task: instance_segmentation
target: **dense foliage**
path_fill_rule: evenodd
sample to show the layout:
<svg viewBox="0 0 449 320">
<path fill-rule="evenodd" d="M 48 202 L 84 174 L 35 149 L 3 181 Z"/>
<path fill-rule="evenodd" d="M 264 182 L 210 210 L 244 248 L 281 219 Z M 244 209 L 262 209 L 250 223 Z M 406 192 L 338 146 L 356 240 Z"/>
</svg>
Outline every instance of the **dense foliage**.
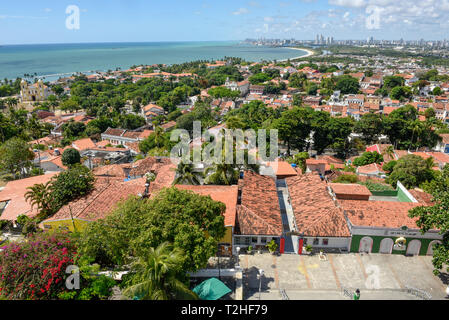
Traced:
<svg viewBox="0 0 449 320">
<path fill-rule="evenodd" d="M 116 283 L 111 279 L 101 276 L 91 276 L 93 269 L 84 265 L 81 269 L 80 290 L 68 290 L 65 283 L 67 277 L 66 268 L 79 262 L 83 265 L 82 261 L 77 261 L 77 251 L 76 244 L 70 236 L 65 234 L 55 234 L 41 233 L 33 236 L 25 242 L 15 243 L 5 246 L 0 254 L 0 296 L 9 299 L 29 300 L 80 299 L 86 300 L 106 298 L 111 294 L 110 288 Z"/>
<path fill-rule="evenodd" d="M 81 237 L 80 252 L 84 255 L 91 257 L 102 266 L 110 266 L 123 265 L 134 261 L 139 257 L 146 257 L 149 248 L 158 246 L 164 242 L 171 242 L 175 248 L 182 249 L 185 253 L 182 260 L 182 267 L 184 271 L 194 271 L 205 267 L 209 258 L 215 254 L 218 242 L 224 235 L 225 231 L 223 214 L 225 207 L 222 203 L 213 201 L 210 197 L 199 196 L 191 192 L 171 188 L 162 191 L 152 199 L 140 199 L 132 198 L 121 204 L 105 219 L 90 224 Z"/>
<path fill-rule="evenodd" d="M 417 207 L 411 210 L 409 215 L 413 218 L 418 218 L 417 225 L 421 228 L 422 232 L 426 232 L 430 230 L 439 230 L 441 235 L 443 235 L 443 240 L 441 244 L 437 244 L 434 246 L 433 263 L 435 269 L 434 272 L 437 276 L 443 267 L 449 265 L 449 183 L 449 165 L 446 165 L 442 173 L 438 176 L 430 183 L 425 185 L 425 189 L 432 194 L 434 205 L 425 207 L 423 206 Z M 448 267 L 446 271 L 449 271 Z"/>
</svg>

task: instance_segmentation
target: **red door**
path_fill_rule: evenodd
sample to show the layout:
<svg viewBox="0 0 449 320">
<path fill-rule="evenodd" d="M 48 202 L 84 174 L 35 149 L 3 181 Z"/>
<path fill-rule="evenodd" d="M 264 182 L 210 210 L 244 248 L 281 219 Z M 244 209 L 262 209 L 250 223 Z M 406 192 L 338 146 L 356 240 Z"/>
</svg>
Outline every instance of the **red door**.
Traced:
<svg viewBox="0 0 449 320">
<path fill-rule="evenodd" d="M 283 254 L 285 249 L 285 240 L 286 239 L 282 238 L 280 240 L 280 254 Z"/>
<path fill-rule="evenodd" d="M 298 254 L 300 255 L 302 254 L 304 241 L 305 240 L 301 239 L 299 241 L 299 245 Z"/>
</svg>

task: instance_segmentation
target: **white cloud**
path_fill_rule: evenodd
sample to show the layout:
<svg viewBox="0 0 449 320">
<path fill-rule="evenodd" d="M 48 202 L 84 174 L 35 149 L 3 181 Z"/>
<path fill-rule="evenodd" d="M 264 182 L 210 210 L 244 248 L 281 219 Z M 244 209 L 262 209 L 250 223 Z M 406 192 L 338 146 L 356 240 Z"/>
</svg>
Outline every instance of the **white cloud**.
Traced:
<svg viewBox="0 0 449 320">
<path fill-rule="evenodd" d="M 45 8 L 44 11 L 48 13 L 53 11 L 52 10 L 51 8 L 50 8 Z"/>
<path fill-rule="evenodd" d="M 264 17 L 264 21 L 267 22 L 273 22 L 274 21 L 273 17 Z"/>
<path fill-rule="evenodd" d="M 249 10 L 245 8 L 242 8 L 238 9 L 239 10 L 233 12 L 232 14 L 235 15 L 240 15 L 249 13 Z"/>
<path fill-rule="evenodd" d="M 364 7 L 366 4 L 365 0 L 329 0 L 329 4 L 339 6 L 357 8 Z"/>
<path fill-rule="evenodd" d="M 251 1 L 247 4 L 252 7 L 260 8 L 262 6 L 256 1 Z"/>
</svg>

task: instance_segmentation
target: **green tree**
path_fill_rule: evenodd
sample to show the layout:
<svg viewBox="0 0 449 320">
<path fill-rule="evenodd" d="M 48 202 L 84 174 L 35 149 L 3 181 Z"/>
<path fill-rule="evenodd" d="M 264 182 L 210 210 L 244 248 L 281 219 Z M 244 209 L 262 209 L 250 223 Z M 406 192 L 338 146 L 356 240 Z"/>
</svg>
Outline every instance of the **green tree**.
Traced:
<svg viewBox="0 0 449 320">
<path fill-rule="evenodd" d="M 410 88 L 408 87 L 403 86 L 399 87 L 395 87 L 391 90 L 390 94 L 390 98 L 396 100 L 404 101 L 410 99 L 412 96 L 412 92 Z"/>
<path fill-rule="evenodd" d="M 224 88 L 226 87 L 217 87 L 210 89 L 207 93 L 215 98 L 228 98 L 235 99 L 239 97 L 240 95 L 240 91 L 234 91 L 230 89 Z"/>
<path fill-rule="evenodd" d="M 81 160 L 80 152 L 79 154 L 78 150 L 71 148 L 64 150 L 62 157 L 62 162 L 64 166 L 71 167 L 72 165 L 79 164 Z"/>
<path fill-rule="evenodd" d="M 312 123 L 314 111 L 310 108 L 292 107 L 294 108 L 283 112 L 280 118 L 274 121 L 273 124 L 274 129 L 279 130 L 279 139 L 283 141 L 287 144 L 287 153 L 290 154 L 292 148 L 302 151 L 308 146 L 306 141 L 309 137 L 312 129 Z"/>
<path fill-rule="evenodd" d="M 388 92 L 392 90 L 392 89 L 396 87 L 400 87 L 404 86 L 405 82 L 404 78 L 399 76 L 388 76 L 386 77 L 385 77 L 383 82 L 384 82 L 383 88 L 387 90 Z"/>
<path fill-rule="evenodd" d="M 359 91 L 360 86 L 359 83 L 358 79 L 348 75 L 345 75 L 337 77 L 336 84 L 335 86 L 337 90 L 341 91 L 342 94 L 357 94 Z"/>
<path fill-rule="evenodd" d="M 410 189 L 415 187 L 419 187 L 423 183 L 432 180 L 434 176 L 433 170 L 429 167 L 429 163 L 421 157 L 411 154 L 405 156 L 398 160 L 393 170 L 387 180 L 393 187 L 396 187 L 398 181 L 400 181 L 406 188 Z"/>
<path fill-rule="evenodd" d="M 379 114 L 372 113 L 368 113 L 363 115 L 359 121 L 355 124 L 354 131 L 358 133 L 362 134 L 362 139 L 369 145 L 376 141 L 377 141 L 378 137 L 383 133 L 384 127 L 383 120 L 383 116 Z"/>
<path fill-rule="evenodd" d="M 375 151 L 373 152 L 364 152 L 361 157 L 356 158 L 354 159 L 353 164 L 358 167 L 374 163 L 381 164 L 384 160 L 382 155 Z"/>
<path fill-rule="evenodd" d="M 54 203 L 51 191 L 52 186 L 50 181 L 44 184 L 37 184 L 31 187 L 28 187 L 28 190 L 25 195 L 25 200 L 31 204 L 32 206 L 37 208 L 42 216 L 47 216 L 54 212 Z"/>
<path fill-rule="evenodd" d="M 305 173 L 306 171 L 306 160 L 310 158 L 309 153 L 307 152 L 300 152 L 293 157 L 293 162 L 299 166 L 299 167 L 302 171 L 302 173 Z"/>
<path fill-rule="evenodd" d="M 248 79 L 251 84 L 255 85 L 262 84 L 272 79 L 268 74 L 264 73 L 259 73 L 252 76 Z"/>
<path fill-rule="evenodd" d="M 427 190 L 432 193 L 434 205 L 432 206 L 422 206 L 414 208 L 410 211 L 409 216 L 412 218 L 417 218 L 417 225 L 421 230 L 424 233 L 430 230 L 439 230 L 439 234 L 443 235 L 443 243 L 434 245 L 433 259 L 432 262 L 434 266 L 434 274 L 438 275 L 444 266 L 449 266 L 449 184 L 449 165 L 446 165 L 441 175 L 436 178 L 428 187 L 431 187 Z M 449 272 L 449 268 L 445 271 Z"/>
<path fill-rule="evenodd" d="M 162 242 L 171 242 L 175 248 L 183 249 L 184 253 L 181 265 L 184 272 L 197 270 L 205 267 L 209 258 L 216 253 L 218 242 L 225 235 L 224 218 L 225 204 L 213 201 L 210 197 L 201 196 L 188 191 L 171 188 L 163 190 L 150 199 L 139 199 L 133 197 L 122 203 L 110 214 L 105 219 L 91 223 L 83 233 L 80 242 L 80 254 L 93 258 L 95 262 L 103 266 L 110 266 L 127 264 L 139 257 L 147 257 L 150 248 L 159 246 Z"/>
<path fill-rule="evenodd" d="M 397 162 L 396 160 L 393 160 L 383 165 L 382 169 L 389 174 L 393 171 L 395 166 L 396 166 Z"/>
<path fill-rule="evenodd" d="M 86 195 L 92 190 L 95 179 L 91 171 L 86 167 L 80 164 L 75 164 L 68 170 L 63 172 L 52 178 L 51 184 L 52 196 L 55 202 L 55 205 L 58 209 L 69 202 Z"/>
<path fill-rule="evenodd" d="M 237 129 L 245 129 L 245 123 L 237 116 L 230 116 L 226 121 L 226 126 L 227 128 L 232 130 Z"/>
<path fill-rule="evenodd" d="M 294 88 L 303 89 L 307 81 L 307 77 L 304 73 L 300 72 L 299 73 L 295 73 L 291 74 L 288 80 L 289 80 L 289 86 Z"/>
<path fill-rule="evenodd" d="M 174 185 L 186 183 L 192 185 L 199 185 L 200 183 L 200 179 L 201 173 L 196 172 L 195 173 L 193 164 L 189 164 L 181 162 L 180 162 L 177 167 L 176 174 L 176 178 L 174 182 Z"/>
<path fill-rule="evenodd" d="M 31 160 L 35 159 L 34 158 L 34 153 L 30 150 L 30 146 L 24 141 L 19 138 L 11 138 L 2 145 L 0 147 L 0 169 L 4 170 L 11 174 L 17 179 L 17 175 L 23 176 L 31 169 L 32 165 Z"/>
<path fill-rule="evenodd" d="M 151 134 L 144 140 L 139 143 L 139 148 L 143 153 L 147 154 L 152 150 L 156 149 L 161 150 L 168 150 L 169 148 L 169 134 L 165 133 L 163 129 L 160 127 L 156 127 L 153 133 Z"/>
<path fill-rule="evenodd" d="M 435 96 L 439 96 L 443 94 L 443 92 L 441 88 L 439 87 L 435 87 L 432 92 L 433 95 Z"/>
<path fill-rule="evenodd" d="M 79 138 L 85 137 L 85 134 L 86 126 L 84 123 L 80 122 L 70 121 L 62 126 L 63 137 L 66 139 L 71 140 L 75 140 Z"/>
<path fill-rule="evenodd" d="M 194 292 L 190 291 L 186 285 L 182 280 L 182 265 L 184 252 L 180 248 L 175 248 L 166 241 L 155 248 L 149 248 L 149 252 L 145 257 L 141 257 L 131 265 L 131 272 L 127 277 L 126 284 L 127 288 L 123 291 L 124 295 L 132 299 L 137 298 L 140 300 L 197 300 L 198 296 Z"/>
</svg>

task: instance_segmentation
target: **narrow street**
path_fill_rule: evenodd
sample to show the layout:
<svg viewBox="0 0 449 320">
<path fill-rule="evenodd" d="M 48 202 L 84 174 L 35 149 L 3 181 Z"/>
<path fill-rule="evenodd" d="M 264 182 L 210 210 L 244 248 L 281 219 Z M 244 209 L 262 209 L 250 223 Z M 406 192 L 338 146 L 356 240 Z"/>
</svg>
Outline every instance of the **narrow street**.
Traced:
<svg viewBox="0 0 449 320">
<path fill-rule="evenodd" d="M 298 242 L 296 236 L 287 235 L 288 232 L 296 231 L 296 229 L 293 210 L 289 201 L 289 195 L 285 180 L 277 180 L 276 183 L 277 190 L 281 215 L 283 226 L 283 232 L 285 240 L 285 254 L 294 254 L 298 252 Z"/>
</svg>

